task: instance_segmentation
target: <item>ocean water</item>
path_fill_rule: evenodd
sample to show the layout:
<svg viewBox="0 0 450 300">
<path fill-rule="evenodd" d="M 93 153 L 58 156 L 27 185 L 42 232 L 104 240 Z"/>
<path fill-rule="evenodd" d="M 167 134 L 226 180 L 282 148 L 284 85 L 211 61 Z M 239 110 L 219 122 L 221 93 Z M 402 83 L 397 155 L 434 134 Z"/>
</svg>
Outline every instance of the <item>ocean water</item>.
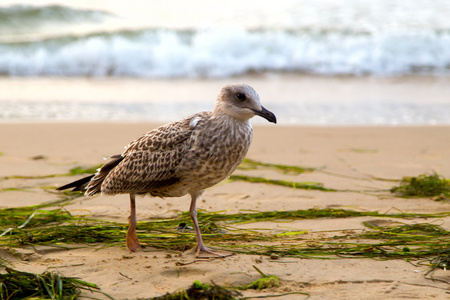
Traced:
<svg viewBox="0 0 450 300">
<path fill-rule="evenodd" d="M 297 72 L 326 75 L 394 75 L 417 74 L 450 75 L 450 0 L 387 0 L 367 1 L 353 0 L 335 1 L 329 0 L 307 1 L 143 1 L 99 1 L 102 5 L 81 1 L 62 1 L 58 4 L 48 4 L 44 1 L 31 1 L 27 4 L 0 5 L 0 74 L 11 76 L 124 76 L 157 78 L 184 77 L 226 77 L 250 72 L 277 71 Z"/>
<path fill-rule="evenodd" d="M 57 1 L 19 1 L 3 0 L 0 4 L 0 76 L 5 80 L 12 78 L 87 78 L 107 80 L 126 78 L 154 80 L 193 79 L 224 80 L 234 81 L 235 77 L 272 73 L 302 74 L 306 76 L 334 77 L 338 76 L 375 77 L 429 76 L 446 80 L 450 77 L 450 0 L 380 0 L 374 1 L 344 0 L 224 1 L 185 1 L 179 0 L 157 1 L 142 0 L 124 1 L 91 1 L 79 0 Z M 379 99 L 379 109 L 370 109 L 359 121 L 339 111 L 367 111 L 367 103 L 355 101 L 351 104 L 334 102 L 330 93 L 330 102 L 321 103 L 295 103 L 302 109 L 310 109 L 314 122 L 286 115 L 289 124 L 450 124 L 449 100 L 427 107 L 425 98 L 423 103 L 393 102 L 388 98 Z M 69 107 L 75 120 L 107 119 L 124 120 L 130 119 L 147 120 L 152 115 L 146 110 L 159 111 L 156 118 L 168 120 L 179 115 L 164 113 L 166 106 L 133 108 L 134 98 L 112 103 L 101 101 L 91 111 L 112 111 L 106 114 L 85 115 L 87 104 L 70 98 L 54 106 L 55 113 L 46 113 L 49 101 L 20 100 L 9 96 L 6 83 L 5 96 L 0 97 L 0 120 L 46 120 L 59 119 Z M 205 106 L 198 98 L 190 103 L 197 108 Z M 290 112 L 281 103 L 277 103 L 282 111 Z"/>
</svg>

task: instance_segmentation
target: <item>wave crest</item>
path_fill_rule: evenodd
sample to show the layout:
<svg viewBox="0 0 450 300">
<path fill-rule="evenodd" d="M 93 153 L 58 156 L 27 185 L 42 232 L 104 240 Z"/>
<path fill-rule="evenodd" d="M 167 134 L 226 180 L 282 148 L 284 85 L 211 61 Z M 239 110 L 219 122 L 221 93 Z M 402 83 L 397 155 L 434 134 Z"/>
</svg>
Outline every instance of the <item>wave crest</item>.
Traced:
<svg viewBox="0 0 450 300">
<path fill-rule="evenodd" d="M 13 43 L 0 43 L 0 73 L 9 76 L 99 76 L 168 77 L 225 77 L 251 72 L 273 71 L 310 73 L 314 74 L 333 75 L 339 74 L 354 75 L 376 74 L 381 75 L 425 74 L 450 74 L 450 32 L 410 32 L 379 35 L 343 32 L 286 31 L 280 30 L 248 30 L 232 28 L 201 31 L 152 29 L 92 33 L 85 35 L 69 35 L 29 42 Z"/>
</svg>

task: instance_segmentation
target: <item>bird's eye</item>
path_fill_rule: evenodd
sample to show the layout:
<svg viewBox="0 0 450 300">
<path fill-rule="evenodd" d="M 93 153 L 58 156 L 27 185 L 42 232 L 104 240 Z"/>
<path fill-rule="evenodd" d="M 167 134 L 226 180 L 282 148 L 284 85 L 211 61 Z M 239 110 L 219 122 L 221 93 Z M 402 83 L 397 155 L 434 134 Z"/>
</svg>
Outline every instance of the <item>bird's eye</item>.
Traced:
<svg viewBox="0 0 450 300">
<path fill-rule="evenodd" d="M 236 96 L 237 99 L 241 101 L 247 100 L 246 99 L 246 95 L 242 93 L 237 93 Z"/>
</svg>

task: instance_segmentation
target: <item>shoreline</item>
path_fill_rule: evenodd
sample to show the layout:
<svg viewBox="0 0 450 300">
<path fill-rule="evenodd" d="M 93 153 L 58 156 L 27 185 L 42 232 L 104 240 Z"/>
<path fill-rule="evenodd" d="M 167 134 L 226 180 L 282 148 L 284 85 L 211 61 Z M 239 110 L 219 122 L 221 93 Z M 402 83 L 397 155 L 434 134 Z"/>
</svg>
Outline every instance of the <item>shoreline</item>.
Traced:
<svg viewBox="0 0 450 300">
<path fill-rule="evenodd" d="M 0 89 L 5 92 L 0 95 L 0 101 L 68 101 L 87 102 L 94 101 L 115 103 L 120 102 L 190 102 L 195 101 L 207 103 L 214 100 L 220 88 L 226 84 L 236 82 L 244 82 L 253 86 L 264 99 L 265 104 L 276 102 L 279 95 L 288 96 L 287 104 L 295 100 L 328 102 L 330 94 L 334 96 L 334 101 L 356 101 L 360 96 L 370 92 L 367 99 L 383 98 L 389 96 L 394 96 L 392 100 L 406 102 L 412 99 L 414 103 L 421 103 L 422 97 L 427 96 L 427 104 L 435 104 L 450 103 L 447 96 L 450 92 L 450 77 L 446 76 L 374 76 L 322 76 L 310 74 L 265 72 L 256 74 L 249 74 L 227 78 L 163 78 L 101 77 L 16 77 L 0 76 Z M 300 91 L 304 92 L 297 99 L 291 98 Z M 318 87 L 326 87 L 326 89 L 315 89 Z M 152 96 L 153 93 L 159 97 Z"/>
<path fill-rule="evenodd" d="M 277 116 L 280 125 L 309 126 L 351 126 L 418 125 L 450 125 L 450 100 L 446 95 L 450 95 L 450 78 L 424 77 L 391 78 L 371 77 L 323 77 L 294 74 L 276 74 L 268 73 L 231 78 L 205 79 L 170 79 L 166 80 L 119 78 L 0 78 L 0 90 L 4 91 L 0 96 L 0 122 L 43 121 L 121 122 L 130 121 L 165 123 L 182 118 L 201 111 L 209 111 L 213 109 L 216 96 L 222 86 L 230 82 L 246 82 L 256 89 L 264 106 L 271 109 Z M 255 119 L 254 124 L 264 124 L 264 120 Z"/>
</svg>

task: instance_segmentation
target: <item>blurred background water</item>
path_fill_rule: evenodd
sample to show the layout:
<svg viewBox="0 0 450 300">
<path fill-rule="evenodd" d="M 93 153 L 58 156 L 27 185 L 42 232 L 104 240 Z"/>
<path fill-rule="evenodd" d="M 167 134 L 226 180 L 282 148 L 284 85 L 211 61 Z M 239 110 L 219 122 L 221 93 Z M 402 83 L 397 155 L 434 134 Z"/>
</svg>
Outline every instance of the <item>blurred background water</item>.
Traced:
<svg viewBox="0 0 450 300">
<path fill-rule="evenodd" d="M 318 76 L 323 78 L 360 77 L 385 78 L 414 77 L 434 77 L 431 87 L 443 88 L 442 93 L 450 92 L 445 86 L 450 82 L 450 0 L 376 0 L 368 1 L 353 0 L 335 1 L 331 0 L 237 1 L 184 1 L 180 0 L 158 1 L 139 0 L 127 1 L 13 1 L 3 0 L 0 4 L 0 77 L 0 120 L 148 120 L 165 121 L 178 116 L 172 112 L 184 112 L 205 107 L 203 99 L 188 96 L 190 103 L 183 102 L 185 109 L 168 108 L 166 103 L 140 101 L 142 97 L 125 97 L 120 101 L 81 101 L 83 97 L 72 97 L 69 93 L 64 101 L 51 102 L 51 91 L 42 92 L 50 99 L 24 98 L 7 90 L 11 79 L 23 81 L 39 94 L 39 82 L 29 78 L 64 78 L 68 80 L 105 80 L 111 83 L 108 88 L 113 89 L 119 80 L 133 78 L 144 84 L 146 80 L 160 82 L 174 79 L 235 81 L 243 76 L 263 76 L 270 85 L 273 77 L 266 74 L 296 74 L 298 79 L 289 78 L 291 85 L 306 76 Z M 331 92 L 328 101 L 324 100 L 317 103 L 294 92 L 286 98 L 299 97 L 293 102 L 299 112 L 308 109 L 309 116 L 298 114 L 280 97 L 275 101 L 286 123 L 322 125 L 397 124 L 450 124 L 450 95 L 434 102 L 425 96 L 422 101 L 398 101 L 393 97 L 374 99 L 368 107 L 364 97 L 351 102 L 336 102 Z M 58 85 L 65 86 L 64 81 L 58 81 Z"/>
</svg>

